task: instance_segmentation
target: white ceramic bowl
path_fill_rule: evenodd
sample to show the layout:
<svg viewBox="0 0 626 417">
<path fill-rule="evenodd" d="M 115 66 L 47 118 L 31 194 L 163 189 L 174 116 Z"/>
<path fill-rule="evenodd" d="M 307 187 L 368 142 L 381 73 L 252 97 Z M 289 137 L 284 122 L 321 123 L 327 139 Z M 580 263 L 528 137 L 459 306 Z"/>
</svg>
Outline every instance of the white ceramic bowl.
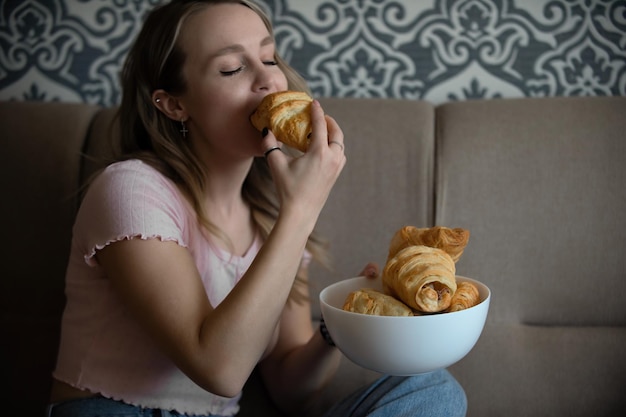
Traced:
<svg viewBox="0 0 626 417">
<path fill-rule="evenodd" d="M 349 292 L 362 288 L 382 289 L 382 281 L 360 277 L 348 279 L 332 284 L 321 291 L 320 296 L 321 311 L 329 332 L 337 346 L 348 359 L 365 368 L 389 375 L 412 375 L 429 372 L 447 367 L 462 359 L 475 345 L 484 327 L 490 302 L 490 291 L 488 287 L 473 279 L 457 276 L 457 282 L 469 281 L 476 285 L 479 290 L 481 302 L 474 307 L 457 312 L 408 317 L 375 316 L 349 312 L 341 309 Z"/>
</svg>

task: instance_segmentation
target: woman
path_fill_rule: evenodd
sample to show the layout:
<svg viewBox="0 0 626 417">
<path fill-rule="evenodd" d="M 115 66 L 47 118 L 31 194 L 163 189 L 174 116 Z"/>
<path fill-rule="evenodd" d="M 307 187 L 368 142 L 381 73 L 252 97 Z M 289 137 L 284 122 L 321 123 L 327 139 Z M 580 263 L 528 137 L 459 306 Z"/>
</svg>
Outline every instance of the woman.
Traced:
<svg viewBox="0 0 626 417">
<path fill-rule="evenodd" d="M 305 90 L 304 82 L 277 55 L 269 21 L 260 9 L 247 1 L 174 1 L 152 11 L 130 52 L 122 74 L 123 100 L 120 106 L 121 150 L 118 161 L 110 165 L 91 184 L 75 221 L 72 249 L 66 278 L 67 303 L 49 413 L 54 416 L 94 415 L 185 415 L 228 416 L 236 414 L 243 384 L 258 364 L 268 390 L 279 407 L 294 412 L 307 404 L 335 373 L 341 355 L 322 333 L 311 328 L 307 268 L 312 258 L 324 262 L 324 246 L 314 232 L 315 223 L 332 187 L 345 164 L 343 133 L 335 120 L 325 114 L 316 100 L 311 109 L 313 132 L 308 153 L 300 157 L 270 151 L 279 145 L 271 131 L 261 135 L 250 124 L 249 117 L 266 94 L 287 89 Z M 435 395 L 464 413 L 465 394 L 447 373 L 439 373 L 425 384 L 416 378 L 382 379 L 361 394 L 361 399 L 340 406 L 376 408 L 391 402 L 396 408 L 410 406 L 420 399 L 393 401 L 397 394 L 406 399 L 418 396 L 427 402 Z M 335 411 L 345 417 L 345 407 Z M 377 274 L 374 264 L 367 267 Z"/>
</svg>

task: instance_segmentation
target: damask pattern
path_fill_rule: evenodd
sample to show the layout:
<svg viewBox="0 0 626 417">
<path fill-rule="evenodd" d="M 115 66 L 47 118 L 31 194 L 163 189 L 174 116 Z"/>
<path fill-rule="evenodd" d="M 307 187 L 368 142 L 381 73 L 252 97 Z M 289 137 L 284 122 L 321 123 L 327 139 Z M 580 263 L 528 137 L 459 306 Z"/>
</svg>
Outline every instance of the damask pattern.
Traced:
<svg viewBox="0 0 626 417">
<path fill-rule="evenodd" d="M 261 4 L 274 21 L 278 50 L 307 80 L 316 96 L 387 97 L 428 100 L 434 103 L 481 98 L 598 95 L 626 95 L 626 0 L 263 0 Z M 160 0 L 2 0 L 0 15 L 0 99 L 82 101 L 104 105 L 117 104 L 120 95 L 117 77 L 125 55 L 145 15 Z"/>
<path fill-rule="evenodd" d="M 111 105 L 119 102 L 119 89 L 118 76 L 125 56 L 147 11 L 158 4 L 159 0 L 2 0 L 0 19 L 0 99 L 89 102 L 94 104 Z"/>
</svg>

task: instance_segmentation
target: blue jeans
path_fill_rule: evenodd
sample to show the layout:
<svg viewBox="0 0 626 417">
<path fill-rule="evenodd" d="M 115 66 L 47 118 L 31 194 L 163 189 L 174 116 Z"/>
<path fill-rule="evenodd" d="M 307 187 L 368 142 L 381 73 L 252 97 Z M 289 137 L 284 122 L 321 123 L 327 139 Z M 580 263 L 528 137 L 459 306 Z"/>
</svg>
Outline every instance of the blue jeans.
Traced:
<svg viewBox="0 0 626 417">
<path fill-rule="evenodd" d="M 411 377 L 383 376 L 370 385 L 355 392 L 329 410 L 324 417 L 414 417 L 420 416 L 429 417 L 465 417 L 468 402 L 463 389 L 447 371 L 443 370 Z M 96 416 L 119 417 L 176 417 L 185 415 L 174 412 L 136 407 L 101 397 L 95 397 L 61 403 L 51 408 L 48 417 L 83 417 Z M 202 416 L 206 417 L 219 417 L 217 416 Z"/>
<path fill-rule="evenodd" d="M 372 384 L 357 391 L 336 405 L 327 412 L 323 417 L 414 417 L 418 416 L 431 417 L 464 417 L 467 410 L 467 401 L 464 390 L 456 380 L 445 370 L 425 374 L 410 377 L 388 376 L 381 377 Z"/>
</svg>

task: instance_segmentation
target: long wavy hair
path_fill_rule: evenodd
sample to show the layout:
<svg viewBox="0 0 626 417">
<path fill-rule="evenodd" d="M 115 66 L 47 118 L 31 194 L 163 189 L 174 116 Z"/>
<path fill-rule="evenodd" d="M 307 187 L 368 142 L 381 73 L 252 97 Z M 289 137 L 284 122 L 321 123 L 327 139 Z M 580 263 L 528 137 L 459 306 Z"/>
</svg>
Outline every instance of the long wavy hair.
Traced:
<svg viewBox="0 0 626 417">
<path fill-rule="evenodd" d="M 121 73 L 122 101 L 117 114 L 121 131 L 117 160 L 136 158 L 145 161 L 174 182 L 194 207 L 198 222 L 206 231 L 230 244 L 224 233 L 206 217 L 202 195 L 208 166 L 196 157 L 189 141 L 182 137 L 177 123 L 166 116 L 153 105 L 152 94 L 156 89 L 163 89 L 174 96 L 185 92 L 187 85 L 182 73 L 185 55 L 178 42 L 181 29 L 188 17 L 215 4 L 242 4 L 258 14 L 273 37 L 273 30 L 270 20 L 260 7 L 247 0 L 174 0 L 168 3 L 157 7 L 150 12 L 134 44 L 128 54 Z M 267 237 L 274 225 L 279 211 L 279 201 L 266 158 L 256 157 L 243 185 L 242 196 L 251 208 L 253 220 L 263 239 Z M 309 237 L 306 247 L 316 261 L 326 266 L 330 265 L 326 242 L 315 232 Z M 289 89 L 310 92 L 304 79 L 276 53 L 275 60 L 287 78 Z M 300 302 L 304 300 L 307 283 L 305 277 L 297 276 L 289 298 L 292 301 Z"/>
</svg>

